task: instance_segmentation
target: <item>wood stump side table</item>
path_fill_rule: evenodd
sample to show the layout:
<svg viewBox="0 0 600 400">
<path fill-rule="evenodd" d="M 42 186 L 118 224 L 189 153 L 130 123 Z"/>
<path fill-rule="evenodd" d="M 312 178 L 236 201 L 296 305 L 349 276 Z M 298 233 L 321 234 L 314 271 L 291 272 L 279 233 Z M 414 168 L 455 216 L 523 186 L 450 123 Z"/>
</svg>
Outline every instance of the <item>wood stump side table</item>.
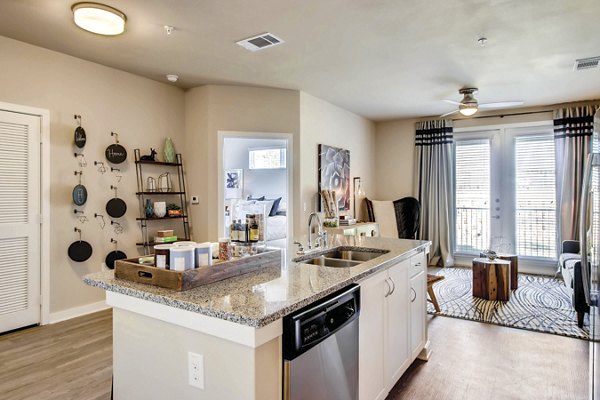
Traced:
<svg viewBox="0 0 600 400">
<path fill-rule="evenodd" d="M 511 278 L 510 273 L 511 262 L 499 259 L 491 260 L 487 258 L 475 258 L 472 263 L 473 281 L 473 296 L 489 300 L 509 301 L 510 297 Z"/>
<path fill-rule="evenodd" d="M 511 264 L 510 269 L 510 290 L 514 290 L 518 288 L 518 259 L 517 255 L 513 254 L 507 254 L 499 253 L 498 258 L 502 260 L 510 261 Z"/>
<path fill-rule="evenodd" d="M 511 287 L 509 289 L 514 290 L 518 288 L 518 256 L 514 254 L 504 253 L 498 253 L 497 255 L 498 259 L 509 261 L 511 262 L 510 271 Z M 480 253 L 480 258 L 486 258 L 486 255 L 484 253 Z"/>
</svg>

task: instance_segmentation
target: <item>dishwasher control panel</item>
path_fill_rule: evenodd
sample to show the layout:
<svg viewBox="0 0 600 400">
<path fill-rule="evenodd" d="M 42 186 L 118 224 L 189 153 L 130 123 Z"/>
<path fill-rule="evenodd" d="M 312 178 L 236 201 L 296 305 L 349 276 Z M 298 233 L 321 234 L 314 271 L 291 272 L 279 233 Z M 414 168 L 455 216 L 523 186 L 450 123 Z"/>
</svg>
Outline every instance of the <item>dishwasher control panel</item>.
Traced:
<svg viewBox="0 0 600 400">
<path fill-rule="evenodd" d="M 285 317 L 283 321 L 284 329 L 283 348 L 285 360 L 298 356 L 325 339 L 358 317 L 360 303 L 359 288 L 357 284 L 351 286 L 333 294 L 318 302 L 310 305 L 289 316 Z"/>
</svg>

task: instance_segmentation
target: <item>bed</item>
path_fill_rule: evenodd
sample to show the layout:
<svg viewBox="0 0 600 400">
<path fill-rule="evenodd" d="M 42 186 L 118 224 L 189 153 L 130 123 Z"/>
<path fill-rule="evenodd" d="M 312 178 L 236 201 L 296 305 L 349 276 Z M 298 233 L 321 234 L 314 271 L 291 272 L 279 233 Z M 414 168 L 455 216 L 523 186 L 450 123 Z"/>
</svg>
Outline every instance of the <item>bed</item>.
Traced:
<svg viewBox="0 0 600 400">
<path fill-rule="evenodd" d="M 257 198 L 251 198 L 248 200 L 238 200 L 233 202 L 231 206 L 231 214 L 234 220 L 245 220 L 247 214 L 262 214 L 266 215 L 266 235 L 265 239 L 267 243 L 279 240 L 286 239 L 287 235 L 287 212 L 284 201 L 282 203 L 282 196 L 265 198 L 264 196 Z"/>
</svg>

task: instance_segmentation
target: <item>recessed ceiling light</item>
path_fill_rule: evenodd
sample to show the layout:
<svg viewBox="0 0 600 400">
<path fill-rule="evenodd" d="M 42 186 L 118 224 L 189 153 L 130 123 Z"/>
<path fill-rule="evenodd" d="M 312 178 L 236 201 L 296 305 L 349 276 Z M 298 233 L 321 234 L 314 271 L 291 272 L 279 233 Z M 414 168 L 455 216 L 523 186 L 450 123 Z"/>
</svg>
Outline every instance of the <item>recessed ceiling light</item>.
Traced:
<svg viewBox="0 0 600 400">
<path fill-rule="evenodd" d="M 79 27 L 87 31 L 98 34 L 111 36 L 123 33 L 125 28 L 126 17 L 124 13 L 112 7 L 97 3 L 83 2 L 73 4 L 72 9 L 75 24 Z"/>
<path fill-rule="evenodd" d="M 179 78 L 179 76 L 175 74 L 167 74 L 166 77 L 168 81 L 173 82 L 177 82 Z"/>
</svg>

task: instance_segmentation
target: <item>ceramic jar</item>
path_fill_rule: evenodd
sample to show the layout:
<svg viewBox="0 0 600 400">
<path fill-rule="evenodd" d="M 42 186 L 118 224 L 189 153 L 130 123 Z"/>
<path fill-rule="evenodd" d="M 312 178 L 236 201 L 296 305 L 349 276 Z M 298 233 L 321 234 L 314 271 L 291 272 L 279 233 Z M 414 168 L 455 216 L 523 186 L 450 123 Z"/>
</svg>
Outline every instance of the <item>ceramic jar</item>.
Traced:
<svg viewBox="0 0 600 400">
<path fill-rule="evenodd" d="M 164 161 L 170 163 L 175 163 L 176 161 L 176 155 L 174 145 L 171 139 L 169 137 L 165 139 L 163 154 L 164 154 Z"/>
<path fill-rule="evenodd" d="M 154 215 L 157 217 L 161 218 L 165 216 L 166 214 L 166 202 L 154 202 Z"/>
</svg>

